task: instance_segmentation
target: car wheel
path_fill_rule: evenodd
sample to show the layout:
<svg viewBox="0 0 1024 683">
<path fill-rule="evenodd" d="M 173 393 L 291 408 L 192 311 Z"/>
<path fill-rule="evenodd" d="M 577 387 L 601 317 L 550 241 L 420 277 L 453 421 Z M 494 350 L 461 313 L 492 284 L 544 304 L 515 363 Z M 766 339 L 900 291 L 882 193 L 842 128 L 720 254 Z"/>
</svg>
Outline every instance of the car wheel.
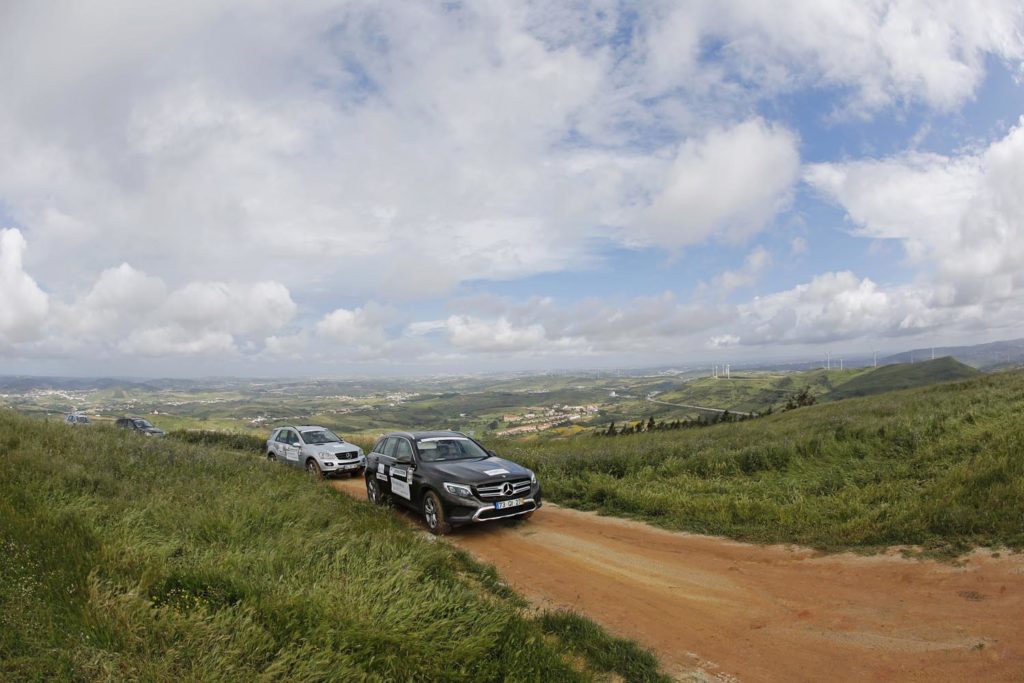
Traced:
<svg viewBox="0 0 1024 683">
<path fill-rule="evenodd" d="M 386 501 L 378 483 L 374 478 L 367 478 L 366 481 L 367 497 L 370 502 L 376 505 L 384 505 Z"/>
<path fill-rule="evenodd" d="M 438 496 L 433 491 L 429 491 L 424 495 L 423 506 L 423 512 L 425 521 L 429 530 L 436 535 L 447 535 L 451 530 L 451 526 L 446 520 L 443 506 Z"/>
<path fill-rule="evenodd" d="M 272 461 L 276 459 L 275 453 L 271 452 L 267 452 L 266 456 L 269 461 Z"/>
<path fill-rule="evenodd" d="M 309 475 L 314 479 L 318 480 L 323 478 L 323 474 L 319 466 L 314 459 L 311 458 L 306 461 L 306 470 Z"/>
</svg>

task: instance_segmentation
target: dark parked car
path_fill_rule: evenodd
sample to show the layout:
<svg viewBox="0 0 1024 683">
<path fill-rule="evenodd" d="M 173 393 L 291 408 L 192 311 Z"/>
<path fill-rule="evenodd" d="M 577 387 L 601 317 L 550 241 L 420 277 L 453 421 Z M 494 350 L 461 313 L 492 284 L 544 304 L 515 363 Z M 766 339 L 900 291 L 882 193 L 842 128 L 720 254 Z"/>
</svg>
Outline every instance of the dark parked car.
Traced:
<svg viewBox="0 0 1024 683">
<path fill-rule="evenodd" d="M 541 506 L 541 488 L 533 472 L 510 461 L 502 459 L 466 435 L 456 432 L 397 432 L 380 438 L 367 458 L 365 481 L 369 500 L 377 505 L 392 500 L 422 514 L 430 531 L 436 534 L 447 534 L 454 526 L 512 517 L 527 518 Z"/>
<path fill-rule="evenodd" d="M 117 419 L 115 424 L 119 428 L 127 429 L 139 432 L 148 436 L 161 437 L 165 435 L 165 432 L 151 424 L 148 420 L 138 417 L 123 417 Z"/>
<path fill-rule="evenodd" d="M 92 421 L 87 416 L 74 413 L 66 415 L 65 420 L 65 424 L 72 426 L 80 426 L 91 425 Z"/>
</svg>

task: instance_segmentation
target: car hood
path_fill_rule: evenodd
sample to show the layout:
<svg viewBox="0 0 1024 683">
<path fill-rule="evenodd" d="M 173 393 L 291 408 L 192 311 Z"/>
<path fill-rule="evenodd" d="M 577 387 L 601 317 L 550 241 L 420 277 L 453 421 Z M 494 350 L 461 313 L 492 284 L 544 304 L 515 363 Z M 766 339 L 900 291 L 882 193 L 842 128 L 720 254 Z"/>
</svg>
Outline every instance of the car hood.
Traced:
<svg viewBox="0 0 1024 683">
<path fill-rule="evenodd" d="M 449 481 L 460 483 L 476 483 L 485 481 L 507 479 L 517 479 L 530 476 L 531 471 L 513 462 L 495 457 L 489 457 L 481 460 L 465 460 L 446 462 L 423 463 L 424 468 L 428 467 L 443 476 Z"/>
<path fill-rule="evenodd" d="M 302 447 L 304 452 L 321 456 L 335 456 L 339 454 L 357 454 L 359 449 L 356 445 L 345 442 L 339 443 L 317 444 L 307 444 Z"/>
<path fill-rule="evenodd" d="M 152 427 L 154 428 L 148 428 L 141 430 L 146 433 L 153 436 L 164 436 L 165 432 L 158 428 Z"/>
</svg>

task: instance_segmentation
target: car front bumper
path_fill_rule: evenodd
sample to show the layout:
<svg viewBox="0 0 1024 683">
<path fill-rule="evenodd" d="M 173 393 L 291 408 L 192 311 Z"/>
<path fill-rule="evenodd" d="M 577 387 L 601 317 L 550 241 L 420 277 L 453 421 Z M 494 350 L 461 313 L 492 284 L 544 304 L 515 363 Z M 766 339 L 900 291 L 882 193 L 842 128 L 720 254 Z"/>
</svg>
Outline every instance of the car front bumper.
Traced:
<svg viewBox="0 0 1024 683">
<path fill-rule="evenodd" d="M 364 460 L 360 458 L 350 460 L 328 460 L 319 462 L 322 473 L 327 476 L 332 475 L 350 474 L 353 475 L 361 474 L 365 466 Z"/>
<path fill-rule="evenodd" d="M 535 485 L 530 491 L 522 496 L 523 504 L 513 507 L 497 509 L 494 502 L 484 502 L 474 498 L 465 498 L 453 495 L 446 491 L 441 494 L 444 505 L 447 521 L 454 526 L 462 526 L 468 524 L 511 518 L 527 514 L 542 507 L 542 499 L 540 485 Z"/>
</svg>

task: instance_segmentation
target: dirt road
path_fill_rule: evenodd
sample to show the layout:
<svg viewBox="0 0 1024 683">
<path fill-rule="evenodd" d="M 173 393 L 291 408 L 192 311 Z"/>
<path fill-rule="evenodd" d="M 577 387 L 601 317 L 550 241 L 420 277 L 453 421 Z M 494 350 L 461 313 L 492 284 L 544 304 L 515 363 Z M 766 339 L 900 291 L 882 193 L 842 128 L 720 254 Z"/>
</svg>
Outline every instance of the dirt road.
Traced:
<svg viewBox="0 0 1024 683">
<path fill-rule="evenodd" d="M 711 681 L 1024 681 L 1024 556 L 996 557 L 981 551 L 962 559 L 960 565 L 904 559 L 898 556 L 821 555 L 805 549 L 751 545 L 710 537 L 664 531 L 643 524 L 547 505 L 525 524 L 483 525 L 455 532 L 449 539 L 481 560 L 495 565 L 513 588 L 540 607 L 567 607 L 589 616 L 614 634 L 634 639 L 655 652 L 668 672 L 683 678 L 694 673 Z M 365 493 L 361 480 L 333 483 L 339 489 L 363 499 Z"/>
</svg>

